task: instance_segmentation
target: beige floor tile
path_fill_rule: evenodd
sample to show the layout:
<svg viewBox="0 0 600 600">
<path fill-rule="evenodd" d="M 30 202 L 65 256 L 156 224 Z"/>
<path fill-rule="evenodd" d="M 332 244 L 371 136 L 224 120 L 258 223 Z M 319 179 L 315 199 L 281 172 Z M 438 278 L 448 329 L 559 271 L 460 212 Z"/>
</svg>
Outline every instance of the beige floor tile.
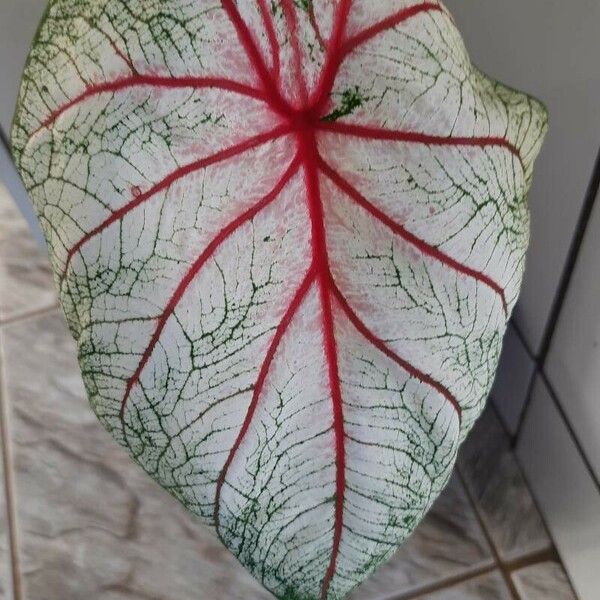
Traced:
<svg viewBox="0 0 600 600">
<path fill-rule="evenodd" d="M 563 567 L 558 562 L 547 562 L 524 568 L 512 574 L 513 581 L 520 595 L 522 600 L 576 600 L 576 595 L 571 586 Z"/>
<path fill-rule="evenodd" d="M 479 568 L 492 563 L 491 553 L 463 488 L 458 478 L 454 475 L 449 485 L 414 534 L 400 549 L 394 558 L 377 572 L 352 595 L 353 600 L 370 600 L 385 598 L 420 587 Z"/>
<path fill-rule="evenodd" d="M 85 399 L 81 381 L 75 362 L 75 348 L 61 316 L 57 313 L 3 327 L 8 394 L 11 410 L 22 571 L 26 600 L 123 600 L 128 599 L 187 600 L 198 598 L 204 600 L 261 600 L 270 598 L 214 537 L 139 468 L 100 426 Z"/>
<path fill-rule="evenodd" d="M 540 515 L 514 456 L 509 447 L 509 440 L 492 408 L 488 407 L 474 428 L 460 452 L 459 464 L 467 485 L 475 501 L 501 559 L 506 561 L 515 559 L 531 553 L 547 550 L 551 547 L 551 542 L 544 526 Z"/>
<path fill-rule="evenodd" d="M 48 259 L 44 252 L 35 242 L 24 219 L 0 182 L 0 322 L 50 307 L 56 303 L 56 295 L 53 287 Z"/>
</svg>

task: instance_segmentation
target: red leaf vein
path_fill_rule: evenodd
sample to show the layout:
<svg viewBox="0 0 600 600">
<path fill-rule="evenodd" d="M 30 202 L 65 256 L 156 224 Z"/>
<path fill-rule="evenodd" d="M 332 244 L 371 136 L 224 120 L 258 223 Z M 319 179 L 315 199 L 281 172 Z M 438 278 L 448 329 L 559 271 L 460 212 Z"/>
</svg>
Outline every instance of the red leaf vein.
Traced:
<svg viewBox="0 0 600 600">
<path fill-rule="evenodd" d="M 298 170 L 299 161 L 297 156 L 292 162 L 282 177 L 273 189 L 257 203 L 233 220 L 212 240 L 198 257 L 186 273 L 175 290 L 164 310 L 158 319 L 156 327 L 151 339 L 143 354 L 133 375 L 128 381 L 121 405 L 120 414 L 121 422 L 125 425 L 124 419 L 127 402 L 133 388 L 138 383 L 142 372 L 154 350 L 156 345 L 169 318 L 181 300 L 189 286 L 201 270 L 222 244 L 239 228 L 250 221 L 260 212 L 275 200 L 290 180 Z"/>
<path fill-rule="evenodd" d="M 300 89 L 301 104 L 304 106 L 307 102 L 308 94 L 306 82 L 303 71 L 302 60 L 302 53 L 299 36 L 297 15 L 292 0 L 282 0 L 282 6 L 287 25 L 290 35 L 293 59 L 294 77 Z"/>
<path fill-rule="evenodd" d="M 374 25 L 357 34 L 345 42 L 340 49 L 339 56 L 339 62 L 343 61 L 344 58 L 355 50 L 361 45 L 371 40 L 380 34 L 395 27 L 401 23 L 419 14 L 438 11 L 443 11 L 442 5 L 434 2 L 426 2 L 421 4 L 416 5 L 405 8 L 399 11 L 395 14 L 380 21 Z"/>
<path fill-rule="evenodd" d="M 235 29 L 239 40 L 242 45 L 249 60 L 263 86 L 263 90 L 272 109 L 281 114 L 289 114 L 289 107 L 283 98 L 264 61 L 251 32 L 241 16 L 234 1 L 235 0 L 222 0 L 222 5 Z"/>
<path fill-rule="evenodd" d="M 332 405 L 336 471 L 334 519 L 332 549 L 328 566 L 321 586 L 321 599 L 326 600 L 331 582 L 334 576 L 341 543 L 344 518 L 344 502 L 346 486 L 346 459 L 343 402 L 339 372 L 337 346 L 329 285 L 330 277 L 330 270 L 323 208 L 320 191 L 318 165 L 318 149 L 314 132 L 304 131 L 298 133 L 299 151 L 303 158 L 303 162 L 307 192 L 307 200 L 311 222 L 312 234 L 311 240 L 313 261 L 317 274 L 321 303 L 325 358 L 327 366 Z"/>
<path fill-rule="evenodd" d="M 332 292 L 342 309 L 356 329 L 373 345 L 399 365 L 404 370 L 412 376 L 432 388 L 443 396 L 454 408 L 460 418 L 462 410 L 457 400 L 447 388 L 429 375 L 423 372 L 407 361 L 403 359 L 397 354 L 380 338 L 373 333 L 353 310 L 331 277 L 330 284 Z"/>
<path fill-rule="evenodd" d="M 278 82 L 280 77 L 280 48 L 275 29 L 272 15 L 267 4 L 267 0 L 257 0 L 258 7 L 263 21 L 269 44 L 272 61 L 272 76 L 275 82 Z"/>
<path fill-rule="evenodd" d="M 300 308 L 304 300 L 315 280 L 315 269 L 311 267 L 293 296 L 276 330 L 263 361 L 255 384 L 251 401 L 248 407 L 244 421 L 217 480 L 215 499 L 214 516 L 215 527 L 218 534 L 220 526 L 220 515 L 221 493 L 228 472 L 239 448 L 244 440 L 254 417 L 269 371 L 278 348 L 295 315 Z"/>
<path fill-rule="evenodd" d="M 502 147 L 506 149 L 518 159 L 523 166 L 523 162 L 520 153 L 516 146 L 504 138 L 497 136 L 478 136 L 474 137 L 456 136 L 437 136 L 415 131 L 389 130 L 384 128 L 367 126 L 338 122 L 325 122 L 321 121 L 318 126 L 320 130 L 355 137 L 371 140 L 393 141 L 434 146 L 461 147 L 476 147 L 480 148 L 493 147 Z"/>
<path fill-rule="evenodd" d="M 113 93 L 140 87 L 145 87 L 171 89 L 192 88 L 196 89 L 209 88 L 220 89 L 249 97 L 264 102 L 265 98 L 260 91 L 252 87 L 226 78 L 185 76 L 181 77 L 146 75 L 136 74 L 89 86 L 81 93 L 54 110 L 50 114 L 33 133 L 32 136 L 53 123 L 65 112 L 89 99 L 104 93 Z"/>
<path fill-rule="evenodd" d="M 422 253 L 442 263 L 451 269 L 470 277 L 486 285 L 500 296 L 505 314 L 508 312 L 504 289 L 491 278 L 482 272 L 471 268 L 451 257 L 407 230 L 406 228 L 396 222 L 385 213 L 371 203 L 336 170 L 331 167 L 323 158 L 319 156 L 319 166 L 323 173 L 350 199 L 367 211 L 378 220 Z"/>
<path fill-rule="evenodd" d="M 60 282 L 64 280 L 69 266 L 73 258 L 87 242 L 101 233 L 114 223 L 121 220 L 130 212 L 160 192 L 169 188 L 172 184 L 186 176 L 207 167 L 240 155 L 252 149 L 289 133 L 289 127 L 284 124 L 270 131 L 250 138 L 241 143 L 220 151 L 210 156 L 195 161 L 172 172 L 145 192 L 135 196 L 125 205 L 111 214 L 108 218 L 83 236 L 68 252 Z"/>
</svg>

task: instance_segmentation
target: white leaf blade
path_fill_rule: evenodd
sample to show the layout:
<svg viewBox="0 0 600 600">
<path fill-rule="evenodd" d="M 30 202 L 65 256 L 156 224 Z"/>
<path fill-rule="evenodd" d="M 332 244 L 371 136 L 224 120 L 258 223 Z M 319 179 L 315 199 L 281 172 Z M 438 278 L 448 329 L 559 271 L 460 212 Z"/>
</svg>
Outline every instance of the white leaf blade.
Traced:
<svg viewBox="0 0 600 600">
<path fill-rule="evenodd" d="M 545 114 L 538 102 L 487 79 L 471 65 L 451 18 L 438 2 L 299 2 L 143 2 L 54 0 L 28 62 L 13 137 L 15 155 L 45 230 L 65 313 L 78 343 L 81 367 L 93 408 L 110 431 L 154 478 L 217 530 L 225 543 L 278 598 L 340 598 L 359 583 L 409 535 L 449 478 L 457 447 L 482 409 L 495 370 L 505 324 L 518 294 L 528 233 L 526 195 L 545 128 Z"/>
</svg>

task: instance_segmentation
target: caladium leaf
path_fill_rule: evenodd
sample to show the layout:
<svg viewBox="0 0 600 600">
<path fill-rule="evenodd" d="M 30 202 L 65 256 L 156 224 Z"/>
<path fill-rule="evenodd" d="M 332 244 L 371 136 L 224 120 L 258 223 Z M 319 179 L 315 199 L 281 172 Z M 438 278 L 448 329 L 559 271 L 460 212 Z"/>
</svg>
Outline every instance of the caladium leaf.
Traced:
<svg viewBox="0 0 600 600">
<path fill-rule="evenodd" d="M 80 364 L 93 409 L 110 432 L 156 480 L 214 528 L 238 559 L 279 598 L 341 598 L 391 555 L 415 527 L 448 480 L 459 445 L 482 410 L 495 371 L 505 326 L 518 294 L 528 238 L 527 191 L 546 126 L 546 112 L 538 102 L 487 78 L 471 64 L 452 18 L 441 3 L 415 0 L 237 0 L 52 0 L 38 34 L 25 73 L 13 133 L 14 155 L 45 231 L 66 317 L 78 345 Z"/>
</svg>

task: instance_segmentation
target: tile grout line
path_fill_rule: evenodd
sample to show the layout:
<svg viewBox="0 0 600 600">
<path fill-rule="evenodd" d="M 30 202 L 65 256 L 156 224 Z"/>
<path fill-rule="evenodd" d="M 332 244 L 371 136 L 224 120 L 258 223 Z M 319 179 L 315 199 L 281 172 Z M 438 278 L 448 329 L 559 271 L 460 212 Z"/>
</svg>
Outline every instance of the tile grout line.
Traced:
<svg viewBox="0 0 600 600">
<path fill-rule="evenodd" d="M 535 551 L 505 562 L 504 563 L 506 570 L 512 573 L 537 565 L 548 562 L 556 562 L 560 564 L 560 558 L 555 548 L 552 547 L 545 550 Z"/>
<path fill-rule="evenodd" d="M 550 549 L 529 553 L 505 563 L 506 568 L 512 573 L 525 568 L 546 562 L 555 562 L 559 563 L 566 575 L 570 586 L 575 594 L 575 588 L 570 575 L 565 568 L 561 557 L 549 532 L 550 531 L 546 517 L 540 508 L 538 499 L 529 484 L 527 476 L 522 466 L 517 453 L 511 450 L 523 478 L 531 495 L 535 508 L 550 539 L 552 545 Z M 490 404 L 503 429 L 509 441 L 511 440 L 511 434 L 502 419 L 499 410 L 493 401 Z M 531 379 L 535 379 L 539 375 L 535 369 Z M 544 382 L 545 378 L 542 371 L 541 377 Z M 558 402 L 555 397 L 554 402 Z M 566 417 L 562 417 L 564 418 L 566 423 Z M 575 435 L 571 432 L 571 436 Z"/>
<path fill-rule="evenodd" d="M 545 365 L 569 290 L 587 233 L 600 191 L 600 147 L 597 154 L 577 223 L 558 286 L 542 341 L 537 353 L 537 361 L 539 366 L 542 370 Z"/>
<path fill-rule="evenodd" d="M 18 544 L 18 537 L 16 515 L 16 501 L 12 454 L 10 441 L 9 415 L 7 389 L 4 373 L 4 357 L 2 340 L 0 336 L 0 434 L 2 446 L 2 453 L 6 507 L 6 511 L 8 526 L 8 535 L 13 591 L 13 600 L 23 600 L 23 595 Z"/>
<path fill-rule="evenodd" d="M 496 403 L 495 395 L 494 397 L 491 393 L 486 405 L 492 410 L 502 429 L 502 431 L 507 440 L 509 445 L 509 449 L 512 453 L 511 440 L 512 436 L 511 435 L 510 430 L 505 421 Z"/>
<path fill-rule="evenodd" d="M 496 571 L 502 573 L 502 560 L 500 564 L 492 563 L 488 565 L 465 571 L 456 575 L 444 578 L 430 584 L 414 588 L 408 592 L 404 592 L 399 595 L 387 597 L 383 600 L 418 600 L 423 594 L 427 594 L 445 590 L 458 584 L 468 582 Z M 558 554 L 554 548 L 548 550 L 532 552 L 510 561 L 503 563 L 505 567 L 510 573 L 539 564 L 550 561 L 561 562 Z"/>
<path fill-rule="evenodd" d="M 490 547 L 494 561 L 501 574 L 504 581 L 513 600 L 520 600 L 520 596 L 504 563 L 501 559 L 493 539 L 487 527 L 471 491 L 468 486 L 464 476 L 458 464 L 456 470 L 457 475 L 461 482 L 474 513 L 482 531 Z"/>
<path fill-rule="evenodd" d="M 521 596 L 516 588 L 512 579 L 512 574 L 518 571 L 529 567 L 547 562 L 556 562 L 562 566 L 562 562 L 558 553 L 554 545 L 547 549 L 533 551 L 513 559 L 503 560 L 500 556 L 492 537 L 487 528 L 484 520 L 477 506 L 474 498 L 459 467 L 457 466 L 457 473 L 465 489 L 468 498 L 475 512 L 481 527 L 494 555 L 497 566 L 509 588 L 510 593 L 515 595 L 516 600 L 521 600 Z M 537 503 L 534 498 L 536 509 L 543 521 L 543 517 L 537 507 Z"/>
<path fill-rule="evenodd" d="M 596 486 L 600 491 L 600 480 L 595 472 L 583 447 L 577 436 L 560 400 L 550 385 L 545 372 L 546 362 L 563 310 L 588 230 L 592 215 L 600 198 L 600 150 L 599 148 L 593 167 L 589 182 L 570 245 L 540 344 L 534 360 L 535 369 L 529 384 L 515 433 L 512 437 L 512 449 L 516 448 L 521 436 L 533 398 L 533 392 L 539 375 L 548 388 L 551 396 L 580 454 L 582 459 Z M 516 323 L 512 324 L 520 338 L 525 339 Z M 523 344 L 528 352 L 528 345 Z"/>
<path fill-rule="evenodd" d="M 552 538 L 551 537 L 552 545 L 552 552 L 553 554 L 550 558 L 559 563 L 563 569 L 573 593 L 577 599 L 578 597 L 574 583 L 570 574 L 565 567 L 561 556 L 556 547 Z M 541 519 L 546 530 L 549 531 L 549 529 L 546 517 L 538 508 L 539 502 L 535 491 L 529 487 L 529 482 L 527 476 L 522 467 L 518 456 L 515 452 L 515 457 L 530 491 L 532 497 Z M 537 563 L 532 563 L 524 566 L 531 566 Z M 547 559 L 539 561 L 540 562 L 547 562 Z"/>
<path fill-rule="evenodd" d="M 522 600 L 512 581 L 511 574 L 519 570 L 535 565 L 550 561 L 560 562 L 560 558 L 554 546 L 548 549 L 530 552 L 516 558 L 505 561 L 501 559 L 493 541 L 478 510 L 473 497 L 462 474 L 457 466 L 456 470 L 469 502 L 474 511 L 481 529 L 492 552 L 492 563 L 485 566 L 469 569 L 456 575 L 443 578 L 437 581 L 422 586 L 418 586 L 407 592 L 386 596 L 384 600 L 418 600 L 422 595 L 441 591 L 458 584 L 467 582 L 482 576 L 498 571 L 502 576 L 510 591 L 517 600 Z"/>
<path fill-rule="evenodd" d="M 503 419 L 498 407 L 492 397 L 489 405 L 501 426 L 505 436 L 509 443 L 510 450 L 517 464 L 519 471 L 525 482 L 528 490 L 531 495 L 535 509 L 540 518 L 551 543 L 551 547 L 547 549 L 530 552 L 511 560 L 506 561 L 498 560 L 511 572 L 519 570 L 537 564 L 550 561 L 557 562 L 563 566 L 562 560 L 552 538 L 549 533 L 549 528 L 544 515 L 540 509 L 538 501 L 529 485 L 526 475 L 522 467 L 518 456 L 512 449 L 511 438 L 511 434 Z M 462 472 L 458 474 L 466 487 L 466 481 Z M 532 377 L 536 377 L 535 371 Z M 457 472 L 459 467 L 457 464 Z"/>
<path fill-rule="evenodd" d="M 484 575 L 492 573 L 498 569 L 498 566 L 493 562 L 487 565 L 468 570 L 453 576 L 446 577 L 425 585 L 414 587 L 412 590 L 391 596 L 387 596 L 384 600 L 418 600 L 422 595 L 441 591 L 458 584 L 470 581 Z"/>
</svg>

